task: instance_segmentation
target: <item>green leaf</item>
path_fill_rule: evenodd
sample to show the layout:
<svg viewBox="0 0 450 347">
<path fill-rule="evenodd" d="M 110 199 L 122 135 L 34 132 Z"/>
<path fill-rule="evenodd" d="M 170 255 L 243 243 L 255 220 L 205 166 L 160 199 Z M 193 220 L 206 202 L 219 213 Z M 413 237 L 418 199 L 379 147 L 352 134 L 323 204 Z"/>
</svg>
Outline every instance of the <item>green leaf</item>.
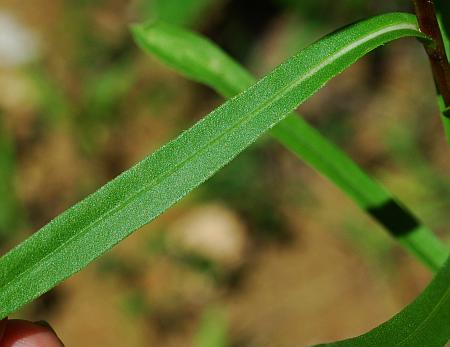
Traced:
<svg viewBox="0 0 450 347">
<path fill-rule="evenodd" d="M 154 219 L 207 179 L 319 89 L 329 80 L 366 54 L 382 44 L 406 36 L 425 37 L 418 30 L 414 17 L 404 14 L 388 14 L 357 23 L 326 37 L 297 54 L 240 95 L 226 102 L 177 138 L 107 184 L 96 192 L 62 214 L 0 259 L 0 319 L 51 288 L 82 268 L 140 227 Z M 137 26 L 133 29 L 137 33 L 146 28 Z"/>
<path fill-rule="evenodd" d="M 298 156 L 339 187 L 363 209 L 369 213 L 404 244 L 408 249 L 433 270 L 439 269 L 448 256 L 448 249 L 409 211 L 404 207 L 382 186 L 365 173 L 358 165 L 305 121 L 292 113 L 271 130 L 271 135 Z M 135 26 L 134 30 L 135 38 L 141 47 L 187 77 L 210 86 L 225 97 L 232 97 L 253 84 L 255 79 L 245 70 L 213 43 L 202 37 L 186 30 L 160 22 Z M 413 22 L 413 16 L 407 19 Z"/>
<path fill-rule="evenodd" d="M 438 18 L 439 23 L 448 59 L 450 59 L 450 2 L 447 0 L 436 0 L 436 7 Z"/>
<path fill-rule="evenodd" d="M 318 345 L 315 347 L 380 347 L 384 346 L 395 347 L 442 347 L 450 340 L 450 261 L 449 259 L 433 280 L 418 298 L 391 319 L 365 334 L 351 339 L 325 344 Z"/>
</svg>

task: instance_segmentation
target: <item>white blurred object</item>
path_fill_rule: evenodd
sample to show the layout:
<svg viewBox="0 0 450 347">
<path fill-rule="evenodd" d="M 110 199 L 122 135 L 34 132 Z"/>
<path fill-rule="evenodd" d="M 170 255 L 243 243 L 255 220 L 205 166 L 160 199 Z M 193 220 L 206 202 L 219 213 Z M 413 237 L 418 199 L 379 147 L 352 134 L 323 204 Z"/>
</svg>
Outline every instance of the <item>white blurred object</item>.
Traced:
<svg viewBox="0 0 450 347">
<path fill-rule="evenodd" d="M 0 67 L 12 67 L 26 63 L 32 60 L 36 57 L 38 49 L 36 38 L 30 30 L 17 21 L 15 17 L 9 13 L 0 11 Z"/>
<path fill-rule="evenodd" d="M 238 266 L 243 260 L 247 243 L 246 236 L 246 227 L 237 215 L 232 211 L 224 206 L 216 204 L 211 204 L 194 209 L 174 223 L 170 229 L 171 245 L 173 250 L 177 250 L 182 252 L 193 253 L 214 261 L 227 268 Z"/>
</svg>

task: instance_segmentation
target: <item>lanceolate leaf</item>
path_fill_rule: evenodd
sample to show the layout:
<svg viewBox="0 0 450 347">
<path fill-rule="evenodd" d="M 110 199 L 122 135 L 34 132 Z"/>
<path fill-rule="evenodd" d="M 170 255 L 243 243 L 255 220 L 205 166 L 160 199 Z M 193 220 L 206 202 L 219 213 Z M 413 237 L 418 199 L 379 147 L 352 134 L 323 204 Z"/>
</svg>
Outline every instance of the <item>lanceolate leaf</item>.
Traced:
<svg viewBox="0 0 450 347">
<path fill-rule="evenodd" d="M 448 249 L 422 224 L 383 187 L 370 177 L 344 153 L 340 150 L 306 122 L 292 113 L 271 130 L 271 135 L 293 152 L 338 186 L 362 208 L 374 217 L 427 265 L 434 270 L 438 270 L 448 256 Z M 142 48 L 151 53 L 187 77 L 210 86 L 225 97 L 232 97 L 253 84 L 255 79 L 213 43 L 195 33 L 160 22 L 136 25 L 133 30 L 136 40 Z M 406 16 L 409 21 L 413 23 L 413 17 Z M 389 15 L 405 18 L 405 15 Z"/>
<path fill-rule="evenodd" d="M 281 65 L 267 76 L 238 96 L 225 103 L 178 137 L 55 219 L 17 247 L 0 259 L 0 318 L 4 317 L 82 268 L 137 229 L 155 218 L 212 175 L 319 89 L 329 80 L 367 53 L 380 45 L 401 37 L 412 36 L 422 37 L 413 18 L 403 14 L 390 14 L 363 21 L 328 36 L 304 50 Z"/>
<path fill-rule="evenodd" d="M 431 283 L 414 302 L 409 305 L 391 319 L 366 334 L 350 339 L 327 344 L 322 344 L 315 347 L 376 347 L 386 346 L 393 347 L 442 347 L 450 340 L 450 261 L 447 261 Z"/>
</svg>

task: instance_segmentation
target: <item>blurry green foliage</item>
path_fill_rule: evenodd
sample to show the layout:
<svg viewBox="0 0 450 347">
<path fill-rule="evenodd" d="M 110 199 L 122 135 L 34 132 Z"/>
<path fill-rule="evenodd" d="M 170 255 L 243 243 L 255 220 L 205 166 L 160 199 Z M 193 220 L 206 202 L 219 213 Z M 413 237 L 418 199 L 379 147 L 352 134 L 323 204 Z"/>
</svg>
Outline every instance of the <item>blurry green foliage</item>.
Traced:
<svg viewBox="0 0 450 347">
<path fill-rule="evenodd" d="M 139 270 L 134 263 L 130 262 L 128 258 L 119 256 L 114 254 L 109 254 L 102 258 L 99 262 L 96 268 L 99 274 L 103 276 L 112 275 L 116 275 L 124 278 L 125 279 L 134 277 L 138 274 Z"/>
<path fill-rule="evenodd" d="M 127 313 L 133 317 L 141 316 L 149 312 L 150 306 L 148 302 L 145 297 L 144 293 L 138 290 L 135 290 L 130 293 L 124 296 L 123 304 L 123 308 Z"/>
<path fill-rule="evenodd" d="M 153 256 L 162 254 L 167 253 L 167 234 L 166 230 L 158 229 L 160 230 L 156 230 L 151 233 L 148 239 L 147 249 L 149 253 Z"/>
<path fill-rule="evenodd" d="M 203 256 L 192 253 L 184 253 L 182 254 L 170 254 L 171 259 L 173 260 L 181 266 L 189 268 L 194 271 L 200 273 L 207 278 L 212 281 L 216 284 L 221 284 L 226 283 L 227 274 L 221 271 L 222 270 L 216 262 Z"/>
<path fill-rule="evenodd" d="M 411 0 L 397 0 L 374 2 L 363 0 L 345 0 L 341 1 L 325 0 L 305 0 L 301 1 L 293 0 L 275 0 L 287 8 L 295 11 L 304 18 L 308 18 L 308 22 L 324 23 L 328 25 L 333 22 L 350 18 L 359 17 L 359 18 L 381 12 L 390 11 L 408 10 L 411 6 Z"/>
<path fill-rule="evenodd" d="M 356 219 L 354 215 L 347 215 L 343 223 L 342 228 L 339 228 L 339 237 L 346 239 L 356 252 L 373 267 L 383 267 L 383 269 L 387 269 L 395 264 L 392 255 L 391 251 L 397 245 L 394 240 L 386 234 L 377 232 L 376 233 L 378 226 L 371 223 L 364 223 L 360 220 Z M 343 229 L 346 232 L 342 232 Z"/>
<path fill-rule="evenodd" d="M 207 308 L 204 312 L 201 319 L 194 341 L 193 347 L 225 347 L 229 346 L 228 337 L 228 323 L 227 319 L 226 314 L 223 308 L 215 306 Z"/>
<path fill-rule="evenodd" d="M 29 75 L 35 86 L 35 89 L 38 93 L 38 100 L 39 112 L 43 120 L 49 124 L 56 124 L 71 116 L 72 112 L 71 105 L 64 91 L 58 83 L 54 80 L 52 75 L 44 68 L 43 64 L 35 64 L 29 68 Z"/>
<path fill-rule="evenodd" d="M 164 109 L 170 106 L 172 101 L 177 99 L 179 96 L 177 90 L 175 90 L 171 84 L 163 81 L 159 81 L 153 85 L 149 87 L 144 91 L 144 97 L 147 108 L 152 111 L 151 116 L 157 118 L 164 117 Z"/>
<path fill-rule="evenodd" d="M 223 269 L 213 260 L 192 252 L 188 252 L 175 250 L 171 250 L 168 244 L 167 230 L 160 229 L 152 232 L 148 240 L 147 249 L 150 256 L 156 257 L 160 256 L 167 257 L 175 264 L 181 267 L 184 267 L 194 271 L 200 273 L 216 284 L 226 282 L 228 275 L 233 275 L 222 271 Z"/>
<path fill-rule="evenodd" d="M 233 208 L 249 223 L 252 234 L 256 239 L 279 240 L 285 240 L 288 236 L 289 232 L 283 222 L 283 218 L 277 207 L 277 198 L 276 194 L 268 189 L 271 185 L 267 173 L 267 169 L 270 164 L 268 147 L 265 143 L 260 141 L 241 154 L 232 162 L 207 181 L 202 185 L 203 198 L 214 200 L 220 199 Z M 274 170 L 273 166 L 270 170 Z"/>
<path fill-rule="evenodd" d="M 450 181 L 438 173 L 434 167 L 429 165 L 428 155 L 423 147 L 419 143 L 424 136 L 421 132 L 421 128 L 415 127 L 413 123 L 419 123 L 420 119 L 411 119 L 403 121 L 403 127 L 390 127 L 384 134 L 384 139 L 388 152 L 399 165 L 409 172 L 409 176 L 405 176 L 402 180 L 405 187 L 417 187 L 414 190 L 405 188 L 398 192 L 402 199 L 416 206 L 415 211 L 431 228 L 439 229 L 446 226 L 447 222 L 447 211 L 450 206 Z M 399 186 L 396 190 L 400 190 Z"/>
<path fill-rule="evenodd" d="M 172 24 L 186 26 L 184 25 L 191 26 L 195 25 L 207 9 L 211 7 L 218 0 L 182 0 L 184 1 L 176 0 L 152 0 L 150 1 L 143 1 L 141 5 L 144 14 L 143 18 L 151 18 L 163 20 Z"/>
<path fill-rule="evenodd" d="M 363 0 L 346 0 L 337 2 L 332 0 L 319 1 L 315 0 L 306 0 L 302 1 L 292 0 L 277 0 L 283 5 L 293 9 L 303 16 L 313 16 L 314 19 L 319 20 L 321 17 L 324 22 L 330 18 L 339 18 L 343 13 L 346 17 L 351 13 L 357 12 L 362 13 L 367 7 L 367 1 Z M 336 13 L 337 10 L 339 14 Z"/>
<path fill-rule="evenodd" d="M 23 212 L 19 202 L 16 196 L 15 187 L 16 163 L 16 159 L 13 141 L 10 135 L 4 125 L 3 114 L 0 113 L 0 198 L 0 242 L 9 238 L 23 225 Z"/>
<path fill-rule="evenodd" d="M 86 106 L 87 117 L 97 120 L 110 120 L 118 115 L 118 109 L 120 102 L 131 88 L 136 80 L 136 73 L 132 65 L 126 60 L 124 61 L 111 64 L 105 68 L 99 73 L 92 75 L 87 84 L 84 98 Z"/>
</svg>

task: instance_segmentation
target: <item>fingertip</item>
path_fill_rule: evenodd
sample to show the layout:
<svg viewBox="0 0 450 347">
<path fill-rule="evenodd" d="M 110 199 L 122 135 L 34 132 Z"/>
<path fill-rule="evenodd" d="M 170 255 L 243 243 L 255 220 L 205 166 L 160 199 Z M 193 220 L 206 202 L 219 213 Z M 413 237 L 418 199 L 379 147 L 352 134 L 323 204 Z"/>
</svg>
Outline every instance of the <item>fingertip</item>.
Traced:
<svg viewBox="0 0 450 347">
<path fill-rule="evenodd" d="M 41 325 L 21 320 L 8 320 L 4 331 L 3 338 L 0 343 L 0 347 L 63 347 L 62 343 L 54 332 L 50 329 Z"/>
</svg>

